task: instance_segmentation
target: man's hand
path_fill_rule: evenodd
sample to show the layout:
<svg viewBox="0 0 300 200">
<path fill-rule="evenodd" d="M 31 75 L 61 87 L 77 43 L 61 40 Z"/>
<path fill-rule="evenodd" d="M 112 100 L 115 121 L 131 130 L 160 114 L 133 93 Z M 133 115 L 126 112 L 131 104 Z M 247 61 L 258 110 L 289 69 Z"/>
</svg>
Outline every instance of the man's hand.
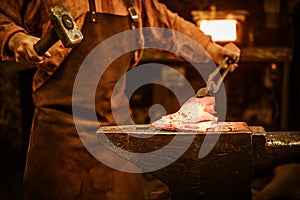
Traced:
<svg viewBox="0 0 300 200">
<path fill-rule="evenodd" d="M 44 56 L 39 56 L 36 52 L 34 48 L 34 44 L 39 40 L 39 38 L 29 35 L 26 34 L 22 32 L 16 32 L 10 39 L 8 43 L 8 47 L 14 54 L 16 62 L 22 64 L 27 67 L 33 67 L 37 64 L 40 64 L 44 62 L 46 56 L 47 57 L 51 57 L 50 53 L 48 52 L 45 53 Z"/>
<path fill-rule="evenodd" d="M 215 43 L 210 43 L 207 48 L 207 50 L 210 55 L 215 62 L 216 64 L 220 64 L 227 55 L 233 62 L 232 66 L 230 70 L 230 71 L 234 71 L 238 66 L 238 62 L 240 58 L 240 54 L 241 52 L 239 48 L 233 43 L 229 43 L 224 46 L 221 46 Z M 227 65 L 223 66 L 226 67 L 227 67 Z"/>
</svg>

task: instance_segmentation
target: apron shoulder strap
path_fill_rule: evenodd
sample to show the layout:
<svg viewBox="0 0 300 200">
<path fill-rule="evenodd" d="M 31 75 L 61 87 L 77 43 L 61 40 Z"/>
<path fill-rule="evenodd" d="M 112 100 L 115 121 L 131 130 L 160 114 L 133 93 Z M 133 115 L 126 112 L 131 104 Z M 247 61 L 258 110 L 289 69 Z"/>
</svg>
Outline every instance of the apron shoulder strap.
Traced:
<svg viewBox="0 0 300 200">
<path fill-rule="evenodd" d="M 89 0 L 90 12 L 90 18 L 91 22 L 96 23 L 96 10 L 95 1 L 93 0 Z"/>
</svg>

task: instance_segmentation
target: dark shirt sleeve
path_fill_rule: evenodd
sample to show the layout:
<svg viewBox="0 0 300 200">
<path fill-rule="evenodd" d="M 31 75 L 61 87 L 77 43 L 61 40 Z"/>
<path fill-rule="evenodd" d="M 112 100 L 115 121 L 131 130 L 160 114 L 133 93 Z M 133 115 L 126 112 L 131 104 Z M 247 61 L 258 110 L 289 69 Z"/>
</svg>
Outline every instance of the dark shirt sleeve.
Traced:
<svg viewBox="0 0 300 200">
<path fill-rule="evenodd" d="M 26 32 L 26 31 L 22 26 L 22 15 L 21 17 L 23 3 L 22 1 L 18 1 L 18 2 L 11 0 L 3 0 L 0 4 L 0 38 L 1 52 L 1 56 L 2 60 L 14 60 L 13 53 L 9 51 L 7 45 L 9 40 L 11 36 L 17 32 Z"/>
</svg>

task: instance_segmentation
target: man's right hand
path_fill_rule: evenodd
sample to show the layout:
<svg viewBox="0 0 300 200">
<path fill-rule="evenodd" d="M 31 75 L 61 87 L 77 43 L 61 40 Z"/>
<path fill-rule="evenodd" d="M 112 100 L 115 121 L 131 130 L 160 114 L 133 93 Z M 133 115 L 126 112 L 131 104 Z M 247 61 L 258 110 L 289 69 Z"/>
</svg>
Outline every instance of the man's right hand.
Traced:
<svg viewBox="0 0 300 200">
<path fill-rule="evenodd" d="M 15 60 L 16 62 L 21 64 L 27 67 L 33 67 L 37 64 L 39 64 L 43 63 L 46 57 L 51 57 L 51 54 L 48 52 L 45 53 L 44 56 L 39 56 L 36 52 L 34 48 L 34 44 L 36 44 L 39 39 L 39 38 L 26 34 L 22 32 L 16 32 L 10 39 L 8 43 L 8 47 L 13 53 L 14 51 Z"/>
</svg>

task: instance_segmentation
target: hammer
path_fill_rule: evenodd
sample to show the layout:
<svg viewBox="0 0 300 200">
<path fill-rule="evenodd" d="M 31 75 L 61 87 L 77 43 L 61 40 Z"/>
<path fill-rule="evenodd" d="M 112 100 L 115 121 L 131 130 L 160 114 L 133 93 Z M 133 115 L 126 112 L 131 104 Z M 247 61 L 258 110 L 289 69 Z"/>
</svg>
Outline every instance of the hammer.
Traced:
<svg viewBox="0 0 300 200">
<path fill-rule="evenodd" d="M 53 26 L 45 35 L 45 36 L 40 39 L 34 46 L 35 50 L 39 56 L 44 55 L 45 52 L 59 40 L 61 40 L 65 48 L 70 48 L 80 43 L 83 38 L 83 36 L 81 32 L 75 22 L 71 14 L 64 6 L 60 4 L 55 4 L 57 5 L 52 6 L 48 14 L 48 16 Z"/>
</svg>

